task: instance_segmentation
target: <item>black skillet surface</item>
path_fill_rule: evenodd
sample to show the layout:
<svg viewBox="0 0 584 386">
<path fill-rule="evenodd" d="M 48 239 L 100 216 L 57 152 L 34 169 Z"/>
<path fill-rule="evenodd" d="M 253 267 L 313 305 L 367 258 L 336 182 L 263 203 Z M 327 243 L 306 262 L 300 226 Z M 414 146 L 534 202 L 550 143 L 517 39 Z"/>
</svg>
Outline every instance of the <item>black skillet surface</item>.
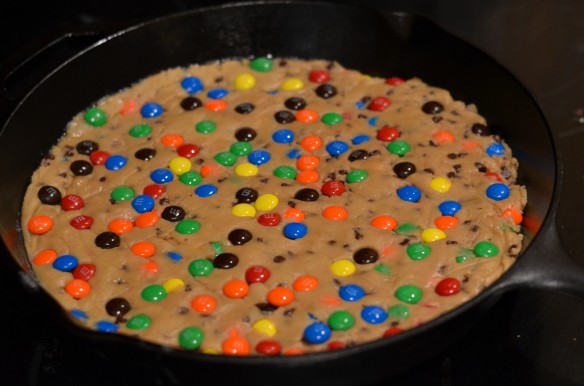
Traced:
<svg viewBox="0 0 584 386">
<path fill-rule="evenodd" d="M 436 50 L 436 47 L 426 47 L 430 49 L 425 49 L 424 52 L 432 51 L 432 49 Z M 407 67 L 409 67 L 413 66 L 415 69 L 415 63 L 413 64 L 410 63 L 410 66 Z M 509 137 L 508 133 L 504 133 L 505 137 Z M 483 106 L 484 105 L 480 102 L 477 103 L 481 106 Z M 467 315 L 466 320 L 467 318 L 467 322 L 469 322 L 469 318 Z M 485 75 L 484 71 L 481 71 L 481 74 Z M 428 76 L 424 76 L 425 79 L 428 79 Z M 432 82 L 435 83 L 440 83 L 438 82 Z M 488 115 L 487 115 L 488 117 L 490 116 Z M 484 83 L 483 86 L 485 85 Z M 452 88 L 451 86 L 450 88 Z M 465 99 L 467 99 L 466 97 Z M 487 88 L 488 90 L 488 87 Z"/>
</svg>

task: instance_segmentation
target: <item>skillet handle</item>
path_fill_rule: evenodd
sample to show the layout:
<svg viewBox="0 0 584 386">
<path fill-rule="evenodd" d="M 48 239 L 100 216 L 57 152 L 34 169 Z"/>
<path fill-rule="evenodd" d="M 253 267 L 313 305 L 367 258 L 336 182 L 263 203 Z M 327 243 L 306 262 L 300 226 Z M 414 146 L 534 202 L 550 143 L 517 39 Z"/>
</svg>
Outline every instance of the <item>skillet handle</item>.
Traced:
<svg viewBox="0 0 584 386">
<path fill-rule="evenodd" d="M 8 120 L 12 112 L 29 92 L 46 76 L 73 56 L 106 36 L 104 32 L 96 31 L 81 31 L 77 32 L 66 32 L 56 33 L 43 38 L 23 48 L 0 66 L 0 127 Z"/>
<path fill-rule="evenodd" d="M 549 289 L 565 293 L 576 297 L 584 301 L 584 266 L 568 253 L 559 236 L 556 219 L 556 210 L 552 210 L 550 216 L 544 224 L 537 236 L 529 247 L 529 255 L 519 259 L 514 265 L 501 279 L 494 287 L 501 291 L 506 291 L 518 288 Z"/>
</svg>

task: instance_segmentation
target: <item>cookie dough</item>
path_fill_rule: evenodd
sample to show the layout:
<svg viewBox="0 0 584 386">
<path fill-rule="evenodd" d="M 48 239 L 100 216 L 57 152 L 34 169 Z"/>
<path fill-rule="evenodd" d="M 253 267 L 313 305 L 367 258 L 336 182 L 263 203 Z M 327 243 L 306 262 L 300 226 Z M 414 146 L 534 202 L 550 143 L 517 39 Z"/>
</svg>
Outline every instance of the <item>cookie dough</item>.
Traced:
<svg viewBox="0 0 584 386">
<path fill-rule="evenodd" d="M 520 225 L 527 191 L 516 182 L 518 164 L 506 142 L 493 133 L 474 105 L 454 100 L 448 91 L 425 84 L 420 79 L 373 78 L 330 61 L 258 58 L 226 61 L 163 71 L 102 100 L 75 117 L 33 176 L 22 207 L 25 242 L 35 273 L 45 289 L 83 326 L 105 332 L 125 334 L 162 345 L 228 355 L 284 355 L 336 349 L 378 339 L 424 324 L 476 296 L 511 266 L 521 249 Z"/>
</svg>

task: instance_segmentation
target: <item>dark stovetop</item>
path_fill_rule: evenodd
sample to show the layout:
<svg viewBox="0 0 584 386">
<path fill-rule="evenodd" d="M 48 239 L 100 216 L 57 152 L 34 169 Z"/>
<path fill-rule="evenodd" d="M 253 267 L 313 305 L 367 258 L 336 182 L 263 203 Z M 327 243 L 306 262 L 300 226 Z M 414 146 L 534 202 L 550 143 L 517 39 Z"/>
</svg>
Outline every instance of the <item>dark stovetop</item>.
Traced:
<svg viewBox="0 0 584 386">
<path fill-rule="evenodd" d="M 584 212 L 584 157 L 580 154 L 584 141 L 584 13 L 584 2 L 580 0 L 500 0 L 482 1 L 460 0 L 367 0 L 359 2 L 387 10 L 404 10 L 430 17 L 445 28 L 491 54 L 523 81 L 541 105 L 552 129 L 556 134 L 565 159 L 565 183 L 558 215 L 562 240 L 573 256 L 582 256 L 584 248 L 580 238 L 581 225 L 580 217 Z M 471 331 L 432 361 L 416 364 L 412 370 L 378 384 L 385 385 L 584 385 L 584 302 L 553 292 L 534 290 L 523 290 L 504 295 L 497 304 Z M 169 384 L 173 378 L 161 371 L 116 363 L 87 347 L 72 344 L 65 331 L 30 302 L 24 302 L 18 294 L 19 284 L 14 276 L 3 270 L 0 274 L 0 296 L 4 304 L 0 317 L 0 378 L 5 385 L 100 385 Z M 124 2 L 104 1 L 81 2 L 65 1 L 34 4 L 29 1 L 4 5 L 0 23 L 1 36 L 0 61 L 51 32 L 83 29 L 92 25 L 124 26 L 132 22 L 217 2 L 188 0 Z"/>
</svg>

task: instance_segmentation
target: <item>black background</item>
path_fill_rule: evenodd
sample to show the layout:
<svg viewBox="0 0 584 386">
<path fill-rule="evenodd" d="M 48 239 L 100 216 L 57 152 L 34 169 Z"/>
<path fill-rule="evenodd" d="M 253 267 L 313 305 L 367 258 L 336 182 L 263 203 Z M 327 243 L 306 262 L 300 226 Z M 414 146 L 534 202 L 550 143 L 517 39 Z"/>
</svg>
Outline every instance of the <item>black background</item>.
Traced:
<svg viewBox="0 0 584 386">
<path fill-rule="evenodd" d="M 488 1 L 454 0 L 397 0 L 393 1 L 362 1 L 358 3 L 386 10 L 402 10 L 429 17 L 449 31 L 486 51 L 507 67 L 530 89 L 541 106 L 556 136 L 565 160 L 565 187 L 562 193 L 558 219 L 562 240 L 573 256 L 582 256 L 584 250 L 581 240 L 584 192 L 584 158 L 581 153 L 584 142 L 584 0 L 492 0 Z M 416 364 L 414 369 L 378 385 L 584 385 L 584 302 L 556 293 L 537 290 L 523 290 L 504 295 L 497 305 L 465 336 L 432 361 Z M 20 288 L 15 276 L 3 269 L 0 273 L 0 299 L 3 304 L 0 314 L 0 385 L 135 385 L 168 384 L 168 378 L 154 369 L 143 371 L 128 358 L 128 364 L 116 363 L 87 347 L 75 345 L 68 339 L 68 334 L 35 304 L 18 295 Z M 62 32 L 92 30 L 116 30 L 146 19 L 222 2 L 186 0 L 129 2 L 105 0 L 95 1 L 14 2 L 2 5 L 0 20 L 0 61 L 10 66 L 21 58 L 16 54 L 30 51 L 30 47 L 46 42 L 48 37 Z"/>
</svg>

